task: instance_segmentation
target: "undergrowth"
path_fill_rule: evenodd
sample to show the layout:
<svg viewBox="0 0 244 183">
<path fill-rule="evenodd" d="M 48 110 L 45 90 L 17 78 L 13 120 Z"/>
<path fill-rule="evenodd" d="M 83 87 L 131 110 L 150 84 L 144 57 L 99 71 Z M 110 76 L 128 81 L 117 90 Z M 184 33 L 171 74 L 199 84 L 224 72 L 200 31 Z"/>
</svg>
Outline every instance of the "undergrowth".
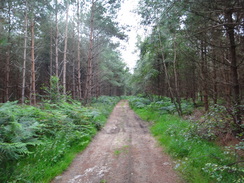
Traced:
<svg viewBox="0 0 244 183">
<path fill-rule="evenodd" d="M 66 102 L 61 100 L 54 103 L 47 101 L 43 102 L 37 107 L 25 105 L 18 105 L 17 102 L 8 102 L 0 105 L 0 182 L 48 182 L 67 168 L 77 153 L 83 150 L 89 143 L 98 130 L 105 124 L 106 120 L 113 108 L 115 104 L 119 101 L 119 97 L 105 97 L 103 96 L 93 101 L 90 107 L 83 107 L 80 102 L 70 100 Z"/>
<path fill-rule="evenodd" d="M 210 128 L 206 123 L 204 126 L 204 135 L 199 132 L 201 128 L 196 123 L 184 120 L 175 115 L 173 115 L 175 112 L 173 105 L 168 98 L 156 98 L 156 100 L 151 100 L 140 97 L 129 97 L 130 105 L 140 117 L 144 120 L 153 122 L 151 129 L 152 134 L 157 137 L 158 141 L 164 146 L 165 151 L 171 155 L 176 160 L 175 167 L 176 169 L 181 172 L 184 178 L 187 182 L 198 183 L 221 182 L 221 183 L 244 182 L 244 168 L 240 165 L 243 161 L 239 155 L 235 152 L 238 150 L 244 150 L 243 142 L 233 147 L 226 147 L 224 148 L 217 145 L 211 140 L 217 134 L 213 134 L 213 128 L 209 129 Z M 191 113 L 193 108 L 191 104 L 186 101 L 182 104 L 185 115 Z M 220 128 L 217 133 L 224 129 L 228 131 L 223 124 L 223 122 L 220 122 L 218 128 Z M 212 118 L 216 119 L 218 116 L 212 114 Z M 206 119 L 211 119 L 208 115 Z M 212 138 L 205 138 L 210 137 Z"/>
</svg>

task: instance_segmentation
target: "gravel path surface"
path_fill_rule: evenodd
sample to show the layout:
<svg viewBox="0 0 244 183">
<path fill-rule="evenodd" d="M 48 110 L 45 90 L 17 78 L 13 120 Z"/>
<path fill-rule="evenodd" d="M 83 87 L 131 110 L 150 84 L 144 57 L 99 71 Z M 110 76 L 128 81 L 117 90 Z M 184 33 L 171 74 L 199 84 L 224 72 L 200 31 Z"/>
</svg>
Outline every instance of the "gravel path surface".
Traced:
<svg viewBox="0 0 244 183">
<path fill-rule="evenodd" d="M 182 181 L 173 170 L 172 166 L 172 162 L 168 156 L 162 152 L 162 148 L 158 146 L 156 141 L 150 134 L 148 128 L 147 123 L 143 121 L 129 108 L 128 101 L 123 100 L 118 103 L 110 116 L 106 125 L 97 135 L 87 149 L 77 156 L 69 168 L 61 175 L 56 177 L 51 183 L 180 183 Z"/>
</svg>

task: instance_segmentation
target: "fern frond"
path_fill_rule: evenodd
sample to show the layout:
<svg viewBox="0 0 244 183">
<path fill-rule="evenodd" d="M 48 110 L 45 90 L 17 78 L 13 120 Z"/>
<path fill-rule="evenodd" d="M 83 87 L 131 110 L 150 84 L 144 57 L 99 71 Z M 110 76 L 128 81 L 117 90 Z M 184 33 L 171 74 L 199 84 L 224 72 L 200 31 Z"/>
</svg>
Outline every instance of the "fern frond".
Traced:
<svg viewBox="0 0 244 183">
<path fill-rule="evenodd" d="M 12 159 L 17 159 L 22 155 L 30 154 L 30 152 L 27 148 L 25 143 L 20 143 L 22 142 L 16 143 L 2 143 L 1 141 L 0 146 L 0 162 L 5 160 Z"/>
</svg>

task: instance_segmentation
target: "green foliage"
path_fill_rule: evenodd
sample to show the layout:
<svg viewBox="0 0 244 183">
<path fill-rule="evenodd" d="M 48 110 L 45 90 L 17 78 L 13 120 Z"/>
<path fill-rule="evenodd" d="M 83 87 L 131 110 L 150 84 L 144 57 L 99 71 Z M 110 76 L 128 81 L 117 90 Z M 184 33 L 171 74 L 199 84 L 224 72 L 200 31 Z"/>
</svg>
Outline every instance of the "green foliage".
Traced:
<svg viewBox="0 0 244 183">
<path fill-rule="evenodd" d="M 192 128 L 191 133 L 192 131 L 192 135 L 197 135 L 204 139 L 209 140 L 214 140 L 219 137 L 221 138 L 227 134 L 231 134 L 238 129 L 236 124 L 234 123 L 233 118 L 234 114 L 229 111 L 225 106 L 219 105 L 215 105 L 211 106 L 208 112 L 204 115 L 202 119 L 198 121 L 193 123 L 191 127 Z M 242 136 L 242 133 L 238 135 Z"/>
<path fill-rule="evenodd" d="M 170 98 L 166 97 L 158 97 L 154 96 L 149 99 L 150 98 L 139 96 L 137 97 L 132 97 L 128 98 L 131 106 L 133 108 L 146 108 L 149 110 L 160 112 L 162 114 L 173 114 L 177 112 L 175 106 L 172 102 Z M 191 114 L 194 108 L 193 104 L 191 103 L 186 100 L 182 100 L 182 108 L 183 114 Z"/>
<path fill-rule="evenodd" d="M 130 102 L 131 105 L 138 115 L 144 120 L 153 122 L 151 129 L 152 134 L 157 137 L 159 141 L 164 147 L 165 151 L 175 158 L 176 162 L 175 168 L 182 173 L 187 182 L 202 182 L 200 183 L 217 182 L 225 183 L 234 182 L 243 182 L 244 172 L 243 166 L 238 161 L 240 157 L 229 148 L 225 150 L 222 149 L 213 143 L 208 141 L 200 136 L 192 134 L 192 123 L 188 121 L 183 120 L 176 116 L 163 112 L 161 107 L 169 100 L 165 99 L 160 99 L 159 101 L 155 101 L 143 107 L 136 107 L 136 101 L 140 99 L 131 97 Z M 238 150 L 243 148 L 243 143 L 239 143 L 235 148 Z M 166 105 L 166 111 L 170 105 Z"/>
<path fill-rule="evenodd" d="M 62 88 L 63 88 L 59 83 L 59 78 L 55 76 L 51 76 L 50 80 L 50 84 L 49 88 L 48 86 L 43 86 L 42 88 L 44 91 L 46 95 L 47 96 L 41 96 L 41 97 L 49 100 L 45 101 L 51 103 L 56 103 L 61 101 L 61 100 L 65 98 L 65 97 L 60 94 L 61 91 L 62 93 Z"/>
<path fill-rule="evenodd" d="M 106 96 L 102 96 L 100 97 L 95 99 L 95 98 L 93 99 L 92 106 L 93 107 L 97 110 L 101 111 L 101 112 L 106 119 L 112 111 L 116 103 L 117 104 L 121 99 L 121 98 L 116 96 L 110 97 Z M 100 121 L 102 125 L 105 123 L 105 119 L 103 117 L 96 115 L 94 119 L 97 121 Z M 95 111 L 92 113 L 96 113 L 96 111 Z"/>
<path fill-rule="evenodd" d="M 128 86 L 127 81 L 130 76 L 129 72 L 126 68 L 126 67 L 125 63 L 121 62 L 121 59 L 119 53 L 113 50 L 110 45 L 104 46 L 104 50 L 102 54 L 102 60 L 99 64 L 99 65 L 101 72 L 101 79 L 105 86 L 109 84 L 110 90 L 110 95 L 125 95 L 128 89 L 127 84 Z M 115 90 L 114 92 L 112 91 Z"/>
<path fill-rule="evenodd" d="M 18 106 L 16 102 L 8 102 L 1 105 L 0 110 L 0 162 L 3 163 L 9 160 L 16 159 L 23 155 L 29 154 L 30 152 L 27 147 L 30 146 L 34 146 L 40 144 L 40 142 L 37 138 L 37 131 L 41 129 L 42 125 L 35 119 L 40 112 L 40 110 L 36 108 L 29 106 Z"/>
<path fill-rule="evenodd" d="M 132 108 L 143 108 L 147 106 L 149 103 L 150 105 L 150 100 L 146 98 L 142 97 L 131 97 L 130 99 L 129 97 L 130 106 L 131 104 Z"/>
<path fill-rule="evenodd" d="M 1 105 L 0 112 L 0 182 L 49 182 L 52 178 L 63 172 L 72 161 L 76 154 L 85 148 L 99 129 L 103 126 L 112 109 L 119 99 L 118 97 L 101 97 L 92 103 L 90 107 L 83 107 L 79 101 L 69 100 L 66 102 L 61 100 L 55 103 L 45 102 L 40 104 L 39 107 L 35 107 L 24 105 L 18 105 L 17 102 L 9 102 Z"/>
</svg>

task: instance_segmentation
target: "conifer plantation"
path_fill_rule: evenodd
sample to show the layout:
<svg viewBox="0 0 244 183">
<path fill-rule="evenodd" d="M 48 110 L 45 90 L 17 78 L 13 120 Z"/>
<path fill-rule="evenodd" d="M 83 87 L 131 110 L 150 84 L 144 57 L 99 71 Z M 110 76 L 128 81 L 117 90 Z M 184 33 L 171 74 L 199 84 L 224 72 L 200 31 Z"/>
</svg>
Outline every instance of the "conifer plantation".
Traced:
<svg viewBox="0 0 244 183">
<path fill-rule="evenodd" d="M 92 97 L 97 97 L 103 95 L 124 95 L 125 89 L 125 79 L 128 74 L 126 66 L 122 61 L 118 51 L 119 41 L 126 38 L 124 31 L 119 25 L 115 18 L 121 3 L 114 1 L 94 1 L 89 2 L 81 1 L 50 1 L 46 0 L 42 1 L 14 1 L 2 1 L 0 14 L 1 22 L 1 31 L 0 35 L 1 55 L 1 91 L 0 98 L 1 102 L 13 101 L 18 100 L 22 103 L 27 100 L 34 105 L 40 100 L 40 95 L 44 94 L 42 88 L 44 86 L 49 86 L 51 77 L 56 75 L 62 87 L 57 89 L 59 94 L 71 95 L 73 99 L 90 101 Z"/>
<path fill-rule="evenodd" d="M 98 131 L 102 129 L 114 107 L 121 100 L 128 100 L 131 108 L 144 120 L 150 122 L 151 132 L 176 162 L 175 168 L 186 182 L 227 182 L 244 182 L 243 156 L 244 146 L 244 0 L 138 0 L 138 6 L 134 12 L 141 17 L 138 23 L 145 33 L 137 36 L 136 50 L 139 56 L 133 71 L 129 69 L 121 55 L 122 41 L 128 41 L 128 31 L 136 31 L 118 21 L 118 14 L 124 1 L 116 0 L 1 0 L 0 5 L 0 182 L 49 182 L 66 169 L 77 154 L 86 148 Z"/>
</svg>

